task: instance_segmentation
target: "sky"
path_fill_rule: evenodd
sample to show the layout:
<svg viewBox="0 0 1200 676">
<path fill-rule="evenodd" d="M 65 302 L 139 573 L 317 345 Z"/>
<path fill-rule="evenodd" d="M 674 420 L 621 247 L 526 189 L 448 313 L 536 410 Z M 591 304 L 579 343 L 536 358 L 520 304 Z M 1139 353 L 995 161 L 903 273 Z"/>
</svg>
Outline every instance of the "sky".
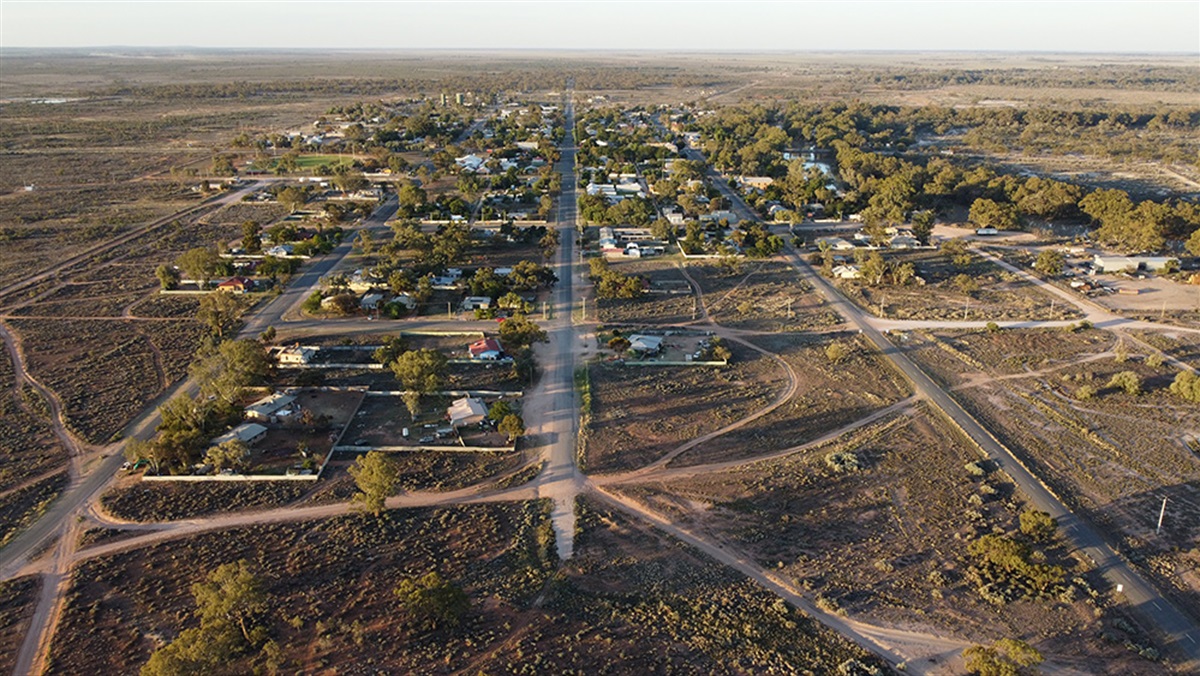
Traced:
<svg viewBox="0 0 1200 676">
<path fill-rule="evenodd" d="M 706 51 L 749 51 L 910 50 L 1119 53 L 1200 53 L 1200 0 L 1118 0 L 768 1 L 741 2 L 690 0 L 677 2 L 608 0 L 517 2 L 506 0 L 461 1 L 203 0 L 106 1 L 0 0 L 0 47 L 93 47 L 110 46 L 247 48 L 546 49 Z"/>
</svg>

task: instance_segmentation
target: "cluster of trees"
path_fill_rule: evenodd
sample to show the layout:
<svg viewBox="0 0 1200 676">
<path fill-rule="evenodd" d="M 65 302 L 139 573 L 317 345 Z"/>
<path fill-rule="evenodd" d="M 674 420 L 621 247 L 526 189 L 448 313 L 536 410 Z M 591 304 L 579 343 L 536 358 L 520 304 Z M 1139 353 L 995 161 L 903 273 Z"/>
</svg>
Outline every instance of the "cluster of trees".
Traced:
<svg viewBox="0 0 1200 676">
<path fill-rule="evenodd" d="M 793 106 L 779 110 L 760 106 L 727 108 L 703 118 L 702 125 L 713 165 L 729 172 L 772 176 L 780 180 L 766 189 L 762 201 L 777 200 L 797 208 L 816 199 L 834 214 L 861 211 L 866 223 L 901 224 L 916 210 L 942 211 L 953 205 L 970 207 L 971 221 L 982 227 L 1017 228 L 1023 218 L 1054 220 L 1086 217 L 1099 227 L 1098 236 L 1108 245 L 1131 251 L 1156 251 L 1170 239 L 1183 240 L 1200 227 L 1200 207 L 1184 201 L 1134 203 L 1123 190 L 1088 191 L 1077 185 L 1051 179 L 998 174 L 987 167 L 964 169 L 941 157 L 906 159 L 896 153 L 921 133 L 944 133 L 952 128 L 977 126 L 989 120 L 1011 126 L 1032 118 L 1045 125 L 1095 125 L 1112 124 L 1182 129 L 1194 127 L 1200 111 L 1173 111 L 1169 113 L 1065 113 L 1047 110 L 970 109 L 962 112 L 938 108 L 905 109 L 861 104 L 835 104 L 828 106 Z M 848 190 L 840 201 L 830 193 L 817 173 L 805 170 L 802 162 L 784 163 L 779 149 L 793 139 L 835 150 L 839 176 Z"/>
<path fill-rule="evenodd" d="M 974 561 L 969 573 L 976 579 L 984 597 L 993 602 L 1001 602 L 1013 595 L 1018 598 L 1028 596 L 1033 597 L 1052 593 L 1065 577 L 1066 571 L 1062 566 L 1040 562 L 1031 545 L 1011 536 L 993 533 L 984 535 L 968 544 L 968 552 Z M 1040 527 L 1031 521 L 1031 530 L 1040 533 Z"/>
<path fill-rule="evenodd" d="M 196 460 L 209 446 L 209 440 L 240 419 L 241 410 L 235 405 L 246 388 L 264 381 L 272 367 L 263 344 L 253 340 L 231 340 L 203 346 L 188 371 L 199 387 L 199 394 L 194 398 L 181 393 L 159 407 L 160 422 L 153 437 L 146 441 L 132 439 L 126 444 L 125 455 L 132 462 L 145 461 L 156 474 L 169 469 L 183 469 Z M 234 465 L 246 449 L 230 446 L 213 453 L 213 460 L 224 466 Z"/>
<path fill-rule="evenodd" d="M 278 651 L 263 621 L 270 605 L 264 580 L 255 573 L 247 560 L 220 565 L 202 581 L 193 584 L 191 589 L 200 621 L 199 626 L 183 630 L 174 640 L 153 653 L 141 672 L 142 676 L 175 676 L 179 674 L 219 672 L 233 658 L 255 651 L 263 651 L 270 661 Z"/>
<path fill-rule="evenodd" d="M 629 299 L 640 297 L 646 290 L 646 282 L 642 277 L 624 274 L 612 269 L 604 258 L 593 258 L 589 260 L 590 278 L 594 285 L 597 298 L 612 299 L 616 298 Z"/>
<path fill-rule="evenodd" d="M 586 221 L 594 224 L 605 225 L 620 225 L 627 224 L 639 227 L 647 227 L 657 216 L 653 205 L 648 199 L 634 196 L 629 196 L 611 205 L 603 195 L 579 195 L 578 202 L 580 213 Z"/>
<path fill-rule="evenodd" d="M 1021 676 L 1025 674 L 1038 673 L 1033 669 L 1045 659 L 1040 652 L 1022 640 L 1004 638 L 996 641 L 990 646 L 978 645 L 964 649 L 963 654 L 967 671 L 976 676 Z"/>
</svg>

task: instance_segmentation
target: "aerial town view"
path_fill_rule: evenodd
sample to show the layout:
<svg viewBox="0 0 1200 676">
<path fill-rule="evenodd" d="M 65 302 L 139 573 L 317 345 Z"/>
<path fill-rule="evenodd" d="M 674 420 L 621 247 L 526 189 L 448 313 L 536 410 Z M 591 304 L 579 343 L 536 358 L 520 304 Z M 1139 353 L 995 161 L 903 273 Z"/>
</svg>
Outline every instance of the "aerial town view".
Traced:
<svg viewBox="0 0 1200 676">
<path fill-rule="evenodd" d="M 525 674 L 1136 675 L 1200 674 L 1200 2 L 513 2 L 3 2 L 0 17 L 0 674 Z"/>
</svg>

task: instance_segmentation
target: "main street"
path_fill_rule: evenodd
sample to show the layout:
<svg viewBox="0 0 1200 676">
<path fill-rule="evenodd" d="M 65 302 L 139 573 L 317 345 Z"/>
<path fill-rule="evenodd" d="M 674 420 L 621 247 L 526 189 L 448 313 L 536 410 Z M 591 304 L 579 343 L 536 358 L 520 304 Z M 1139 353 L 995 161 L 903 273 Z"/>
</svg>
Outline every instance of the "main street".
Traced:
<svg viewBox="0 0 1200 676">
<path fill-rule="evenodd" d="M 574 116 L 572 92 L 567 90 L 565 108 L 566 132 L 561 147 L 561 158 L 556 168 L 562 177 L 562 190 L 558 200 L 557 225 L 560 238 L 557 264 L 556 315 L 546 328 L 550 343 L 537 352 L 543 370 L 539 384 L 526 399 L 526 421 L 539 420 L 535 432 L 543 448 L 544 469 L 535 482 L 538 496 L 554 501 L 551 515 L 560 560 L 570 558 L 574 552 L 575 499 L 585 485 L 576 461 L 578 426 L 578 408 L 574 386 L 575 357 L 578 341 L 573 319 L 574 285 L 581 283 L 575 271 L 576 257 L 575 252 L 577 199 L 575 171 Z"/>
</svg>

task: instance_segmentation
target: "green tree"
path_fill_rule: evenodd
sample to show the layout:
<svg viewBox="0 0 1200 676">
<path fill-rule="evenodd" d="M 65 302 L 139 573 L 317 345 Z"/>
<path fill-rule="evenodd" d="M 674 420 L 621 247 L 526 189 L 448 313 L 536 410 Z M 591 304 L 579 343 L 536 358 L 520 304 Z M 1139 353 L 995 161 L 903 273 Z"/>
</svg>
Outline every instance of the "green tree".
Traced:
<svg viewBox="0 0 1200 676">
<path fill-rule="evenodd" d="M 1002 230 L 1010 230 L 1017 228 L 1018 220 L 1016 210 L 1011 204 L 997 202 L 989 199 L 979 198 L 972 203 L 969 212 L 969 220 L 980 227 L 990 227 Z"/>
<path fill-rule="evenodd" d="M 187 277 L 200 283 L 201 287 L 207 286 L 208 282 L 215 276 L 220 268 L 221 259 L 211 247 L 195 247 L 181 254 L 176 263 L 178 267 Z"/>
<path fill-rule="evenodd" d="M 290 213 L 294 213 L 303 207 L 307 201 L 307 194 L 302 188 L 295 186 L 289 186 L 280 191 L 277 195 L 276 200 L 283 206 L 288 209 Z"/>
<path fill-rule="evenodd" d="M 1064 254 L 1060 251 L 1055 249 L 1045 249 L 1039 253 L 1038 257 L 1034 265 L 1035 270 L 1047 276 L 1056 276 L 1062 273 L 1065 262 Z"/>
<path fill-rule="evenodd" d="M 529 348 L 536 342 L 548 342 L 547 333 L 526 316 L 518 314 L 501 322 L 499 328 L 499 337 L 508 351 L 517 351 Z"/>
<path fill-rule="evenodd" d="M 256 221 L 248 220 L 242 223 L 242 247 L 245 253 L 250 254 L 256 254 L 261 252 L 261 238 L 262 226 Z"/>
<path fill-rule="evenodd" d="M 164 264 L 156 268 L 155 273 L 163 290 L 171 290 L 176 289 L 181 281 L 179 271 L 172 266 Z"/>
<path fill-rule="evenodd" d="M 201 394 L 228 404 L 238 401 L 246 387 L 262 382 L 271 370 L 271 363 L 263 344 L 255 340 L 244 339 L 225 341 L 214 347 L 201 350 L 197 358 L 189 367 L 189 375 L 197 382 Z"/>
<path fill-rule="evenodd" d="M 355 482 L 358 491 L 352 499 L 366 510 L 379 517 L 386 507 L 386 500 L 394 492 L 399 476 L 399 470 L 395 462 L 383 452 L 371 451 L 357 459 L 348 470 Z"/>
<path fill-rule="evenodd" d="M 415 417 L 418 413 L 421 397 L 444 387 L 447 368 L 447 357 L 437 350 L 424 348 L 405 352 L 391 363 L 392 370 L 398 380 L 411 392 L 415 393 L 416 397 L 405 399 L 411 414 Z"/>
<path fill-rule="evenodd" d="M 524 434 L 525 428 L 523 419 L 519 414 L 511 413 L 502 418 L 497 426 L 497 430 L 502 433 L 506 434 L 510 443 L 514 441 L 519 437 Z"/>
<path fill-rule="evenodd" d="M 502 399 L 496 401 L 489 407 L 488 414 L 488 418 L 493 421 L 502 421 L 506 416 L 515 412 L 510 404 L 506 401 Z"/>
<path fill-rule="evenodd" d="M 914 235 L 922 245 L 928 245 L 932 234 L 935 221 L 935 215 L 933 211 L 926 210 L 915 212 L 912 216 L 912 231 Z"/>
<path fill-rule="evenodd" d="M 394 591 L 403 609 L 414 623 L 424 628 L 433 629 L 442 626 L 457 626 L 470 607 L 469 598 L 460 587 L 445 579 L 435 570 L 419 578 L 407 578 L 401 581 Z"/>
<path fill-rule="evenodd" d="M 216 336 L 223 337 L 246 308 L 242 299 L 237 295 L 220 291 L 201 296 L 196 315 L 197 319 L 208 326 Z"/>
<path fill-rule="evenodd" d="M 1194 256 L 1200 256 L 1200 229 L 1196 229 L 1191 235 L 1186 242 L 1186 250 Z"/>
<path fill-rule="evenodd" d="M 252 570 L 247 560 L 221 565 L 207 579 L 191 586 L 201 620 L 201 626 L 217 627 L 228 623 L 236 626 L 247 642 L 254 643 L 253 620 L 267 609 L 267 599 L 264 583 Z"/>
<path fill-rule="evenodd" d="M 232 439 L 209 448 L 205 455 L 205 462 L 213 466 L 218 472 L 227 468 L 238 468 L 242 467 L 249 449 L 245 443 L 238 439 Z"/>
<path fill-rule="evenodd" d="M 1045 541 L 1053 537 L 1057 529 L 1057 521 L 1046 512 L 1034 509 L 1028 509 L 1020 513 L 1019 518 L 1020 531 L 1036 541 Z"/>
<path fill-rule="evenodd" d="M 408 351 L 408 344 L 406 339 L 401 336 L 385 336 L 383 339 L 383 344 L 373 352 L 373 357 L 376 362 L 386 367 L 396 360 L 403 354 Z"/>
<path fill-rule="evenodd" d="M 622 354 L 629 350 L 631 346 L 631 342 L 626 338 L 622 336 L 617 336 L 609 340 L 607 344 L 610 349 L 619 354 Z"/>
</svg>

